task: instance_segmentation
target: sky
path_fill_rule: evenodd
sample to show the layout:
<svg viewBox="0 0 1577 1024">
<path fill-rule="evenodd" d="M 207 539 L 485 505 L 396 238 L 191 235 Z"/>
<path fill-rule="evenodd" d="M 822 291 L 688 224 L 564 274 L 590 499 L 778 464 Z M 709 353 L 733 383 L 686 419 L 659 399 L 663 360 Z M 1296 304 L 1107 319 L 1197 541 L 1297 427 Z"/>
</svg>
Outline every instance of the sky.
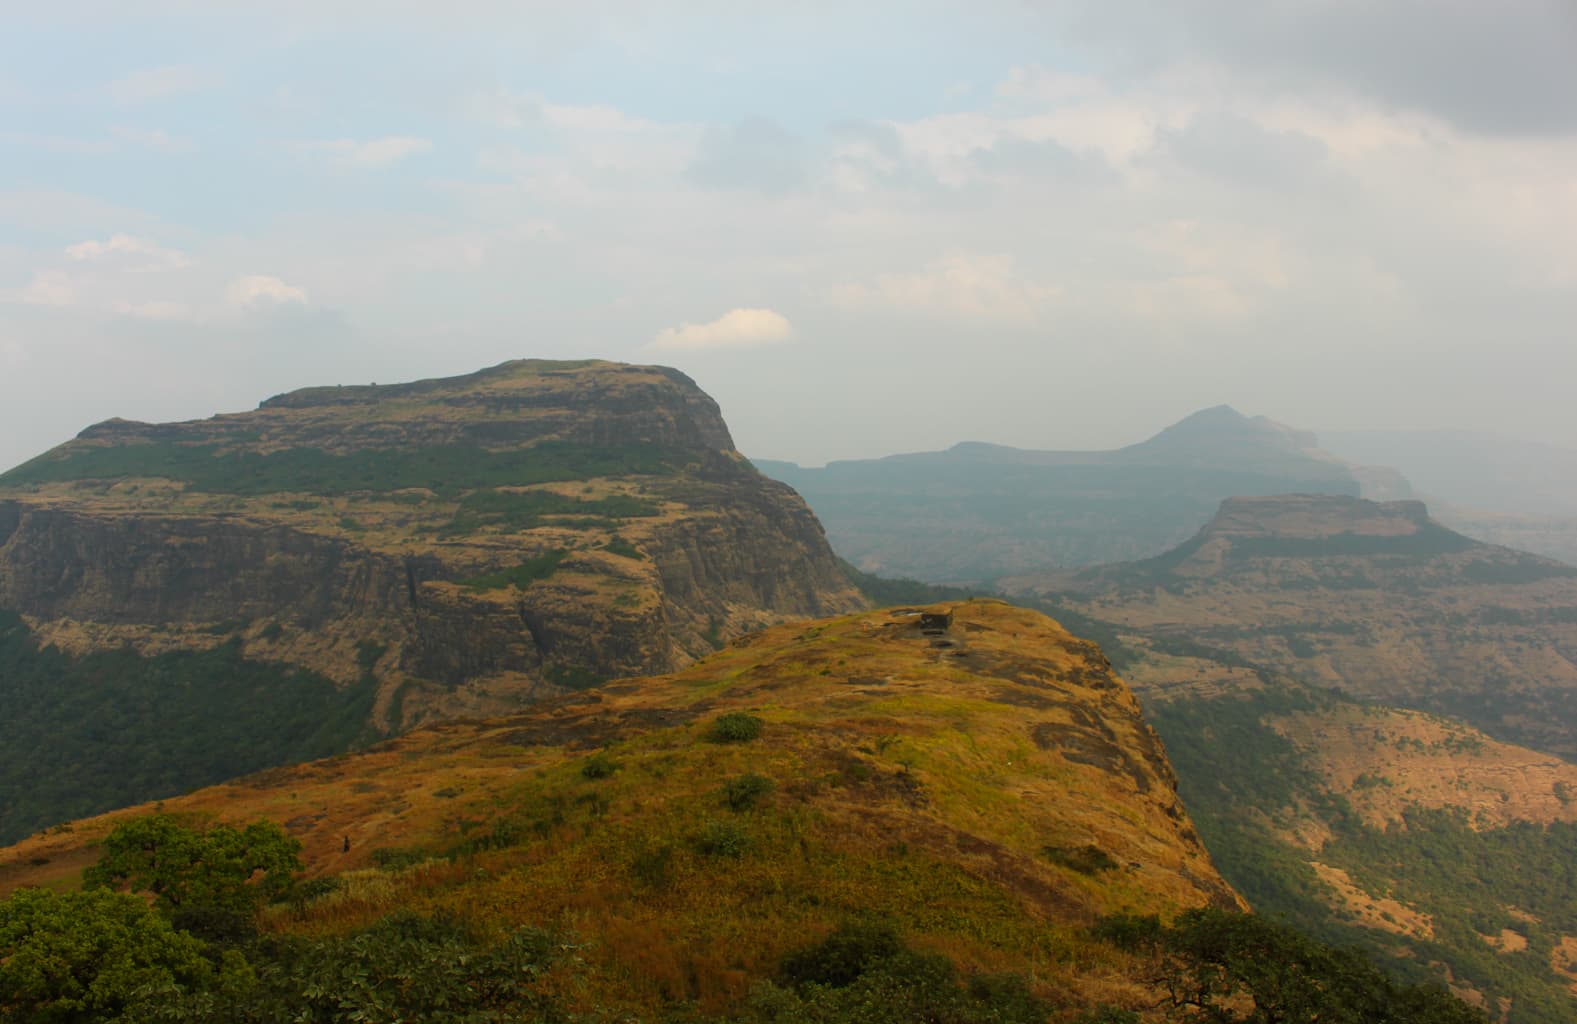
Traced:
<svg viewBox="0 0 1577 1024">
<path fill-rule="evenodd" d="M 378 0 L 64 0 L 0 3 L 0 468 L 20 462 L 110 416 L 159 421 L 239 411 L 294 387 L 452 376 L 517 357 L 602 358 L 679 366 L 718 400 L 742 452 L 810 464 L 980 441 L 1043 448 L 1104 448 L 1135 442 L 1195 410 L 1224 403 L 1308 429 L 1450 428 L 1577 444 L 1577 7 L 1568 0 L 1142 0 L 594 3 Z"/>
</svg>

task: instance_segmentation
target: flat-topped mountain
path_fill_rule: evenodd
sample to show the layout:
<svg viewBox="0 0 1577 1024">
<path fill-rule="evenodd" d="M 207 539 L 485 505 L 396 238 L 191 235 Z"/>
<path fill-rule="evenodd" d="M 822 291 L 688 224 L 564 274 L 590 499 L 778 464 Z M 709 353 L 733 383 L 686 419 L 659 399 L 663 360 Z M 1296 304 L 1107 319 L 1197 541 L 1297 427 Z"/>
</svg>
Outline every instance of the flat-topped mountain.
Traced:
<svg viewBox="0 0 1577 1024">
<path fill-rule="evenodd" d="M 761 470 L 797 488 L 822 520 L 837 551 L 865 570 L 937 581 L 980 581 L 1042 567 L 1075 566 L 1138 558 L 1158 553 L 1196 532 L 1226 496 L 1306 492 L 1408 496 L 1407 483 L 1394 473 L 1349 465 L 1319 449 L 1314 435 L 1222 406 L 1195 413 L 1144 442 L 1109 451 L 1038 451 L 975 443 L 960 444 L 947 451 L 896 455 L 881 459 L 837 462 L 820 469 L 804 469 L 789 463 L 758 461 Z"/>
<path fill-rule="evenodd" d="M 0 610 L 22 617 L 4 635 L 22 661 L 6 682 L 39 687 L 19 703 L 43 736 L 105 728 L 91 713 L 96 678 L 113 678 L 132 716 L 259 714 L 279 680 L 289 678 L 295 704 L 340 723 L 323 743 L 341 747 L 359 727 L 393 731 L 427 719 L 502 710 L 609 678 L 677 669 L 741 633 L 779 621 L 861 608 L 812 513 L 790 489 L 761 475 L 736 452 L 716 404 L 678 370 L 594 361 L 562 363 L 522 359 L 465 376 L 396 385 L 314 388 L 272 398 L 253 411 L 165 425 L 110 420 L 0 477 Z M 194 696 L 152 715 L 131 677 L 165 700 L 172 691 L 156 663 L 180 675 Z M 142 767 L 117 763 L 111 742 L 107 774 L 139 775 Z M 300 729 L 282 722 L 264 731 L 284 743 Z M 223 680 L 246 678 L 253 689 L 242 694 Z M 18 739 L 6 746 L 12 757 L 34 745 Z M 145 748 L 131 760 L 171 761 Z M 111 672 L 104 660 L 139 655 Z"/>
<path fill-rule="evenodd" d="M 560 991 L 609 1019 L 664 1019 L 677 1008 L 733 1017 L 784 957 L 850 919 L 887 921 L 904 937 L 973 971 L 1016 972 L 1069 1011 L 1100 1003 L 1149 1011 L 1162 996 L 1138 977 L 1134 960 L 1088 935 L 1103 913 L 1174 914 L 1188 907 L 1242 905 L 1217 874 L 1177 799 L 1171 768 L 1132 695 L 1097 648 L 1038 614 L 991 601 L 874 612 L 768 628 L 672 676 L 627 680 L 544 702 L 508 718 L 455 721 L 413 731 L 361 754 L 266 772 L 162 803 L 162 811 L 196 821 L 276 819 L 300 842 L 315 898 L 267 913 L 266 931 L 305 936 L 342 935 L 399 911 L 464 920 L 486 935 L 526 925 L 551 929 L 577 951 L 582 977 Z M 114 823 L 151 810 L 146 806 L 72 824 L 0 852 L 0 894 L 30 883 L 69 887 Z"/>
<path fill-rule="evenodd" d="M 1560 562 L 1472 540 L 1436 523 L 1418 501 L 1379 503 L 1343 496 L 1292 495 L 1225 500 L 1215 518 L 1187 542 L 1153 559 L 1077 571 L 1035 575 L 1003 581 L 1010 591 L 1044 595 L 1093 618 L 1155 637 L 1183 639 L 1231 653 L 1250 664 L 1363 697 L 1463 718 L 1496 737 L 1577 760 L 1577 570 Z"/>
</svg>

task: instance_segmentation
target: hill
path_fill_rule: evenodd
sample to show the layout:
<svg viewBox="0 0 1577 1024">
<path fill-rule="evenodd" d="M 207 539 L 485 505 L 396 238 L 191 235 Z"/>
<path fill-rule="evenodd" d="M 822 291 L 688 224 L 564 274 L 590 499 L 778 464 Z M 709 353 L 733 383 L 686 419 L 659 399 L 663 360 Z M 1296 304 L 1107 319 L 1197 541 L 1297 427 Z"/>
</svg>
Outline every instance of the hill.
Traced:
<svg viewBox="0 0 1577 1024">
<path fill-rule="evenodd" d="M 1320 450 L 1313 435 L 1222 406 L 1198 412 L 1145 441 L 1117 450 L 1086 452 L 1035 451 L 975 443 L 960 444 L 947 451 L 896 455 L 874 460 L 834 462 L 821 469 L 804 469 L 789 463 L 758 461 L 762 471 L 793 486 L 813 506 L 838 552 L 866 571 L 944 582 L 986 580 L 1039 567 L 1078 566 L 1149 556 L 1185 539 L 1207 521 L 1223 497 L 1304 491 L 1356 495 L 1367 487 L 1406 496 L 1406 482 L 1392 474 L 1350 466 Z"/>
<path fill-rule="evenodd" d="M 43 823 L 171 793 L 298 757 L 325 756 L 366 738 L 444 717 L 502 711 L 618 676 L 674 670 L 741 634 L 771 623 L 863 607 L 808 508 L 789 488 L 761 476 L 736 452 L 715 403 L 678 370 L 592 361 L 569 363 L 520 360 L 459 377 L 395 385 L 313 388 L 270 398 L 253 411 L 165 425 L 110 420 L 0 477 L 0 683 L 10 722 L 0 752 L 0 838 L 13 838 Z"/>
<path fill-rule="evenodd" d="M 1156 558 L 1125 564 L 1003 581 L 1011 591 L 1039 593 L 1078 613 L 1162 640 L 1184 640 L 1230 653 L 1245 663 L 1368 699 L 1458 717 L 1505 741 L 1577 759 L 1577 569 L 1546 558 L 1475 541 L 1436 523 L 1418 501 L 1379 503 L 1327 494 L 1230 499 L 1194 538 Z"/>
<path fill-rule="evenodd" d="M 1577 582 L 1562 564 L 1470 540 L 1435 523 L 1421 504 L 1306 495 L 1229 501 L 1197 537 L 1156 559 L 1012 581 L 1044 593 L 1048 610 L 1103 645 L 1140 696 L 1178 771 L 1180 790 L 1224 876 L 1261 912 L 1281 916 L 1328 941 L 1359 944 L 1410 976 L 1449 977 L 1456 990 L 1510 1023 L 1552 1024 L 1572 1018 L 1577 920 L 1567 912 L 1577 883 L 1568 870 L 1577 845 L 1577 768 L 1571 762 L 1569 651 Z"/>
<path fill-rule="evenodd" d="M 1088 927 L 1112 912 L 1173 916 L 1188 907 L 1241 905 L 1217 874 L 1177 799 L 1171 769 L 1132 696 L 1097 649 L 1038 614 L 989 600 L 873 613 L 767 628 L 674 675 L 626 680 L 543 702 L 507 718 L 453 721 L 416 730 L 359 754 L 273 770 L 163 802 L 158 809 L 193 822 L 277 820 L 301 843 L 312 895 L 268 911 L 261 927 L 275 937 L 351 935 L 398 911 L 456 921 L 495 935 L 524 924 L 548 929 L 574 948 L 581 973 L 559 992 L 575 1011 L 648 1021 L 676 1011 L 738 1012 L 783 958 L 848 920 L 885 921 L 919 948 L 944 955 L 967 972 L 1017 972 L 1064 1014 L 1101 1003 L 1153 1013 L 1157 992 L 1136 976 L 1136 959 L 1089 936 Z M 144 806 L 52 829 L 0 853 L 0 893 L 35 884 L 71 889 L 112 826 L 151 809 Z"/>
</svg>

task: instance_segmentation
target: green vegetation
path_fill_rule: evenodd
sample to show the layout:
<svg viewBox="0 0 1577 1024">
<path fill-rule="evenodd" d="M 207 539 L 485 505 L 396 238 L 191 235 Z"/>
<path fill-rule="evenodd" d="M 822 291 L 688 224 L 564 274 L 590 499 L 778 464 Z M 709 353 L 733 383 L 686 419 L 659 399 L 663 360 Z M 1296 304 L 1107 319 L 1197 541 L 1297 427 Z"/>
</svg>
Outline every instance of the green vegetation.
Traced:
<svg viewBox="0 0 1577 1024">
<path fill-rule="evenodd" d="M 568 1019 L 541 989 L 541 975 L 560 955 L 564 944 L 540 929 L 524 928 L 493 939 L 463 922 L 396 913 L 352 934 L 309 938 L 257 934 L 253 921 L 263 900 L 290 892 L 298 847 L 274 823 L 258 821 L 240 830 L 224 826 L 198 832 L 165 815 L 124 822 L 106 840 L 104 858 L 84 875 L 88 888 L 75 894 L 25 888 L 0 902 L 0 1021 L 61 1024 L 225 1021 L 252 1024 L 289 1020 L 309 1024 L 411 1020 L 438 1022 L 556 1022 Z M 242 926 L 219 932 L 189 929 L 187 921 L 212 922 L 216 913 L 240 919 Z M 132 892 L 109 891 L 124 883 Z M 152 907 L 139 893 L 155 896 Z"/>
<path fill-rule="evenodd" d="M 714 721 L 707 737 L 716 743 L 740 743 L 752 741 L 760 735 L 764 723 L 759 717 L 743 712 L 731 712 L 721 716 Z"/>
<path fill-rule="evenodd" d="M 1550 969 L 1550 954 L 1561 935 L 1577 935 L 1577 916 L 1569 897 L 1577 883 L 1577 825 L 1515 825 L 1476 832 L 1460 813 L 1408 810 L 1401 825 L 1382 830 L 1364 824 L 1343 798 L 1330 793 L 1291 743 L 1265 723 L 1273 717 L 1337 706 L 1342 698 L 1286 685 L 1240 696 L 1158 703 L 1148 711 L 1178 772 L 1181 796 L 1223 876 L 1261 913 L 1280 917 L 1309 935 L 1361 949 L 1392 972 L 1418 983 L 1436 978 L 1430 963 L 1450 963 L 1454 978 L 1494 997 L 1512 999 L 1508 1024 L 1558 1024 L 1571 1019 L 1572 1001 L 1564 980 Z M 1308 864 L 1312 855 L 1289 844 L 1276 831 L 1298 821 L 1318 821 L 1333 833 L 1317 859 L 1346 871 L 1360 887 L 1427 910 L 1433 922 L 1433 938 L 1410 937 L 1350 923 L 1331 910 L 1333 895 Z M 1496 935 L 1507 928 L 1528 939 L 1525 952 L 1498 952 L 1482 938 Z"/>
<path fill-rule="evenodd" d="M 145 1010 L 181 991 L 204 991 L 217 986 L 220 972 L 205 954 L 205 943 L 187 933 L 176 931 L 166 918 L 133 895 L 103 891 L 61 893 L 40 889 L 23 889 L 0 902 L 0 1022 L 51 1024 L 118 1020 L 137 1005 Z"/>
<path fill-rule="evenodd" d="M 498 451 L 462 446 L 374 449 L 339 456 L 317 448 L 293 448 L 267 454 L 208 445 L 156 442 L 110 446 L 83 446 L 47 453 L 0 476 L 0 488 L 89 479 L 168 478 L 201 492 L 253 496 L 283 492 L 300 492 L 324 496 L 363 491 L 384 492 L 423 487 L 449 497 L 469 490 L 627 475 L 665 475 L 685 464 L 686 456 L 652 445 L 603 447 L 551 441 L 529 447 Z"/>
<path fill-rule="evenodd" d="M 443 537 L 473 534 L 486 526 L 515 531 L 534 528 L 548 521 L 544 517 L 578 517 L 562 525 L 618 526 L 622 519 L 658 515 L 659 505 L 650 500 L 626 495 L 613 495 L 602 499 L 586 500 L 547 491 L 502 491 L 490 489 L 476 491 L 464 496 L 454 517 L 437 531 Z"/>
<path fill-rule="evenodd" d="M 1078 872 L 1091 875 L 1117 868 L 1118 864 L 1112 857 L 1098 846 L 1090 844 L 1075 847 L 1045 846 L 1041 853 L 1051 862 Z"/>
<path fill-rule="evenodd" d="M 0 610 L 0 706 L 6 710 L 0 738 L 0 842 L 13 842 L 44 826 L 217 783 L 270 766 L 319 758 L 350 749 L 364 737 L 376 681 L 338 690 L 330 680 L 299 668 L 245 659 L 236 640 L 206 651 L 169 653 L 143 659 L 130 652 L 104 652 L 77 658 L 39 646 L 20 616 Z"/>
<path fill-rule="evenodd" d="M 752 808 L 760 798 L 771 792 L 774 787 L 772 780 L 757 774 L 750 773 L 729 779 L 725 782 L 722 790 L 724 801 L 731 810 L 742 811 Z"/>
<path fill-rule="evenodd" d="M 85 888 L 127 888 L 152 895 L 158 907 L 174 915 L 197 907 L 251 915 L 265 900 L 286 894 L 295 873 L 301 870 L 299 842 L 286 835 L 276 823 L 260 820 L 240 830 L 223 824 L 198 833 L 167 814 L 155 814 L 118 824 L 104 841 L 100 861 L 83 873 Z"/>
<path fill-rule="evenodd" d="M 1015 975 L 982 975 L 963 979 L 946 956 L 912 950 L 891 926 L 877 922 L 848 922 L 823 941 L 786 957 L 779 969 L 784 986 L 759 986 L 744 1020 L 764 1024 L 796 1024 L 807 1021 L 840 1024 L 1044 1024 L 1051 1008 L 1032 995 L 1023 979 Z"/>
<path fill-rule="evenodd" d="M 551 577 L 569 554 L 566 549 L 554 549 L 528 559 L 508 569 L 461 581 L 461 585 L 469 590 L 479 592 L 514 587 L 522 590 L 534 582 Z"/>
<path fill-rule="evenodd" d="M 606 754 L 599 753 L 589 758 L 581 764 L 581 773 L 584 778 L 592 780 L 604 779 L 610 777 L 619 770 L 620 765 Z"/>
<path fill-rule="evenodd" d="M 1486 1024 L 1487 1018 L 1437 985 L 1399 985 L 1356 951 L 1319 944 L 1287 926 L 1259 916 L 1205 908 L 1184 912 L 1173 925 L 1164 928 L 1158 919 L 1120 916 L 1101 921 L 1095 934 L 1131 951 L 1147 955 L 1154 965 L 1150 981 L 1168 992 L 1172 1007 L 1183 1019 L 1260 1024 L 1337 1021 L 1355 1024 Z"/>
<path fill-rule="evenodd" d="M 605 551 L 623 557 L 638 560 L 644 560 L 646 556 L 627 539 L 618 535 L 611 536 L 603 547 Z"/>
</svg>

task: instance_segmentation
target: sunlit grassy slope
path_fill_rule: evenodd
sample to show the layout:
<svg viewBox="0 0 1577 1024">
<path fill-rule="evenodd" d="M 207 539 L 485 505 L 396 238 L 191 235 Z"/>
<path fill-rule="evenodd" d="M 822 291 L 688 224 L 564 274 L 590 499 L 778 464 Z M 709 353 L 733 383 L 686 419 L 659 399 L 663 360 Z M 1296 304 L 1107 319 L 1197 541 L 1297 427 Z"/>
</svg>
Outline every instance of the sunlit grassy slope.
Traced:
<svg viewBox="0 0 1577 1024">
<path fill-rule="evenodd" d="M 1039 614 L 979 600 L 943 608 L 886 610 L 764 630 L 678 674 L 618 682 L 503 719 L 453 722 L 409 734 L 362 754 L 275 770 L 165 802 L 164 809 L 199 819 L 278 821 L 302 841 L 309 876 L 336 878 L 334 889 L 298 907 L 275 907 L 264 927 L 298 933 L 342 933 L 399 909 L 459 913 L 490 928 L 539 923 L 575 937 L 584 965 L 571 1004 L 647 1009 L 689 1000 L 714 1013 L 739 1005 L 751 980 L 847 918 L 877 916 L 970 969 L 1021 971 L 1060 1005 L 1143 1004 L 1147 998 L 1116 951 L 1083 937 L 1097 915 L 1123 911 L 1167 914 L 1208 903 L 1238 906 L 1192 831 L 1163 752 L 1099 650 Z M 27 884 L 73 885 L 110 826 L 143 808 L 106 815 L 34 837 L 0 854 L 0 892 Z M 921 614 L 952 612 L 946 627 Z"/>
</svg>

